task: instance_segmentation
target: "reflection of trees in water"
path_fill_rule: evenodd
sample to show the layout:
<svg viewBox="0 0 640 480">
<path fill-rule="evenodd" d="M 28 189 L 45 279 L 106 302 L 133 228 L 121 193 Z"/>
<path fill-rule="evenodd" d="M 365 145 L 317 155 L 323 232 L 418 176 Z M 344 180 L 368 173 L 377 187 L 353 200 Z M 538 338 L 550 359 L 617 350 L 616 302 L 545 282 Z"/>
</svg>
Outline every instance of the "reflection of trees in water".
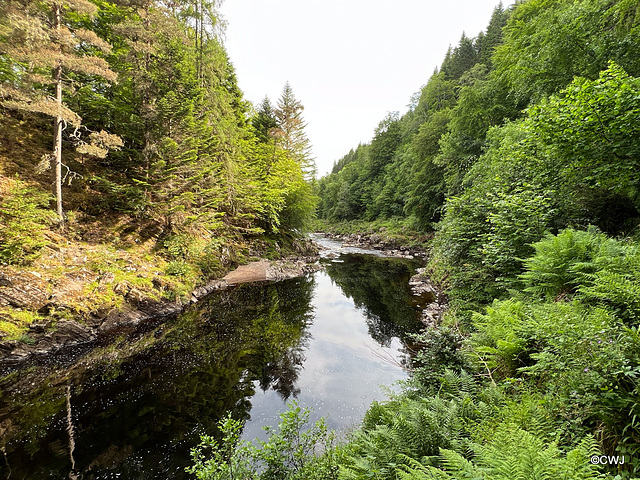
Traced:
<svg viewBox="0 0 640 480">
<path fill-rule="evenodd" d="M 392 259 L 353 254 L 341 256 L 343 262 L 326 264 L 326 271 L 330 277 L 341 289 L 344 295 L 352 299 L 357 307 L 363 310 L 366 317 L 370 336 L 382 346 L 389 346 L 393 337 L 404 338 L 406 334 L 417 330 L 419 324 L 416 310 L 411 305 L 411 295 L 408 285 L 410 275 L 409 264 L 406 260 Z"/>
<path fill-rule="evenodd" d="M 311 302 L 315 282 L 310 277 L 275 284 L 245 285 L 217 293 L 192 310 L 144 335 L 134 347 L 128 346 L 115 357 L 123 360 L 106 362 L 81 372 L 77 369 L 66 374 L 70 377 L 75 431 L 74 457 L 77 472 L 84 477 L 117 472 L 124 478 L 187 478 L 183 468 L 190 464 L 189 450 L 198 440 L 198 433 L 214 433 L 217 421 L 230 409 L 236 418 L 248 418 L 256 380 L 262 389 L 273 388 L 285 399 L 298 393 L 296 384 L 304 357 L 308 327 L 313 317 Z M 44 385 L 36 391 L 0 401 L 0 411 L 8 413 L 15 429 L 6 441 L 7 458 L 15 478 L 63 478 L 69 470 L 68 450 L 63 457 L 55 446 L 67 444 L 65 391 L 61 387 Z"/>
<path fill-rule="evenodd" d="M 285 401 L 292 396 L 296 397 L 300 391 L 296 384 L 305 359 L 304 352 L 308 344 L 309 335 L 308 328 L 313 319 L 312 295 L 315 287 L 315 281 L 311 279 L 297 279 L 297 288 L 283 291 L 277 289 L 283 284 L 276 283 L 264 292 L 263 304 L 266 308 L 266 314 L 254 323 L 260 330 L 257 335 L 261 341 L 259 349 L 255 352 L 256 360 L 252 364 L 263 367 L 260 372 L 255 372 L 260 388 L 264 391 L 273 388 Z"/>
</svg>

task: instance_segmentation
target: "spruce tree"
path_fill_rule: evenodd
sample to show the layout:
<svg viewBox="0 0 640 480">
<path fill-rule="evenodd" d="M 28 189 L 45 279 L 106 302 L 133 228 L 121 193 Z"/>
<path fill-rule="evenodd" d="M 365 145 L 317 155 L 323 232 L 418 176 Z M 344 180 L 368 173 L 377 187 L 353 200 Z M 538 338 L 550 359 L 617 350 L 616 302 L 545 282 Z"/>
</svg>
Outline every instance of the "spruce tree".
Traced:
<svg viewBox="0 0 640 480">
<path fill-rule="evenodd" d="M 270 100 L 266 95 L 265 97 L 257 108 L 256 115 L 252 118 L 251 122 L 256 131 L 256 134 L 259 140 L 264 143 L 269 143 L 273 133 L 273 131 L 278 125 L 275 113 Z"/>
<path fill-rule="evenodd" d="M 311 155 L 311 146 L 305 132 L 306 123 L 303 118 L 302 114 L 304 107 L 301 102 L 297 100 L 289 83 L 287 82 L 284 87 L 281 96 L 278 101 L 275 113 L 280 131 L 281 141 L 281 145 L 284 150 L 301 165 L 304 175 L 307 180 L 311 180 L 315 177 L 316 169 L 315 162 Z"/>
</svg>

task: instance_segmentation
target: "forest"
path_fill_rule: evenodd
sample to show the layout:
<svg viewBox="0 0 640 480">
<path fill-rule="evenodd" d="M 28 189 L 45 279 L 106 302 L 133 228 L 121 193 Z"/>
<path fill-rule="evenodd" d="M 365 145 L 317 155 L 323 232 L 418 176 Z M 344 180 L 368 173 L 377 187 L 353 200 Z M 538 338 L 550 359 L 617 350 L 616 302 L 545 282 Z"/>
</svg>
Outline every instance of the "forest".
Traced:
<svg viewBox="0 0 640 480">
<path fill-rule="evenodd" d="M 371 406 L 361 426 L 345 443 L 332 440 L 322 423 L 304 426 L 309 413 L 295 404 L 284 416 L 273 439 L 255 448 L 233 437 L 239 426 L 230 419 L 221 424 L 225 442 L 207 438 L 197 453 L 194 471 L 200 478 L 241 478 L 438 479 L 628 479 L 640 476 L 640 335 L 640 191 L 640 3 L 626 0 L 523 0 L 507 8 L 498 4 L 486 29 L 473 38 L 463 34 L 404 113 L 391 112 L 381 121 L 369 144 L 360 144 L 335 163 L 331 173 L 317 181 L 320 225 L 394 225 L 430 236 L 428 273 L 447 290 L 449 309 L 438 328 L 428 329 L 415 339 L 422 346 L 413 359 L 412 378 L 399 395 Z M 264 470 L 251 469 L 248 457 L 264 466 Z M 312 454 L 316 444 L 323 444 L 321 458 Z M 203 453 L 212 446 L 216 463 Z"/>
<path fill-rule="evenodd" d="M 5 0 L 0 3 L 0 183 L 0 261 L 8 275 L 27 269 L 45 274 L 60 285 L 67 274 L 85 277 L 83 291 L 65 307 L 85 316 L 94 310 L 131 301 L 119 290 L 135 290 L 152 299 L 181 299 L 201 284 L 250 259 L 266 255 L 274 257 L 296 249 L 296 242 L 312 217 L 316 201 L 309 182 L 315 171 L 302 113 L 304 108 L 287 82 L 274 106 L 267 97 L 257 108 L 244 99 L 221 38 L 224 27 L 217 1 L 141 2 Z M 28 324 L 43 317 L 32 307 L 20 312 L 1 305 L 0 332 L 9 339 L 22 337 Z M 134 274 L 133 270 L 154 272 L 154 281 Z M 96 283 L 106 275 L 110 280 L 98 289 Z"/>
<path fill-rule="evenodd" d="M 274 105 L 268 97 L 255 106 L 244 100 L 220 36 L 224 28 L 217 0 L 177 2 L 80 0 L 0 0 L 0 261 L 4 272 L 44 272 L 62 285 L 70 273 L 91 279 L 65 309 L 12 309 L 0 303 L 1 338 L 29 343 L 28 325 L 45 317 L 89 315 L 104 304 L 118 305 L 135 294 L 174 300 L 239 263 L 301 249 L 301 238 L 317 218 L 316 227 L 392 222 L 429 239 L 428 276 L 446 292 L 449 307 L 440 324 L 415 335 L 410 379 L 386 402 L 373 402 L 359 428 L 345 436 L 329 431 L 323 419 L 312 424 L 309 411 L 294 402 L 266 441 L 251 444 L 241 438 L 243 423 L 228 415 L 194 448 L 189 473 L 202 480 L 259 479 L 421 480 L 426 479 L 640 479 L 640 3 L 636 0 L 518 0 L 508 7 L 497 5 L 485 30 L 473 37 L 463 34 L 419 92 L 412 96 L 407 113 L 390 112 L 379 124 L 370 143 L 358 145 L 336 162 L 330 174 L 317 180 L 301 104 L 287 83 Z"/>
</svg>

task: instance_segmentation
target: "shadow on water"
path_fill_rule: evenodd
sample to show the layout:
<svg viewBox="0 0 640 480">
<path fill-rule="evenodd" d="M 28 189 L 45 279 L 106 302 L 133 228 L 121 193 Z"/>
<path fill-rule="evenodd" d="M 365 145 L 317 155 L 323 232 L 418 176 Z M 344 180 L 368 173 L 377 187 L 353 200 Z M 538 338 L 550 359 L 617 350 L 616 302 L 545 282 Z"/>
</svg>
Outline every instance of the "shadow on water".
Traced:
<svg viewBox="0 0 640 480">
<path fill-rule="evenodd" d="M 339 298 L 344 312 L 340 321 L 366 322 L 364 335 L 385 347 L 417 328 L 416 313 L 411 304 L 407 283 L 411 266 L 404 262 L 394 262 L 369 256 L 345 255 L 342 263 L 327 263 L 326 273 L 275 283 L 245 285 L 218 292 L 185 313 L 132 339 L 119 337 L 113 345 L 93 351 L 73 367 L 49 371 L 49 378 L 32 383 L 34 371 L 22 371 L 0 382 L 0 478 L 64 478 L 99 479 L 124 478 L 188 478 L 183 469 L 190 464 L 189 450 L 197 444 L 201 433 L 214 433 L 217 421 L 230 410 L 235 418 L 251 419 L 255 403 L 278 409 L 291 397 L 303 397 L 323 380 L 316 375 L 337 375 L 333 370 L 316 370 L 317 366 L 339 357 L 342 368 L 350 374 L 372 366 L 348 362 L 364 354 L 346 349 L 340 357 L 334 344 L 323 341 L 337 328 L 322 319 L 329 298 Z M 405 375 L 396 369 L 390 375 L 390 382 Z M 327 385 L 344 383 L 338 377 L 327 381 Z M 275 398 L 270 405 L 261 399 Z M 253 428 L 262 426 L 258 417 Z M 374 371 L 367 373 L 387 379 Z"/>
</svg>

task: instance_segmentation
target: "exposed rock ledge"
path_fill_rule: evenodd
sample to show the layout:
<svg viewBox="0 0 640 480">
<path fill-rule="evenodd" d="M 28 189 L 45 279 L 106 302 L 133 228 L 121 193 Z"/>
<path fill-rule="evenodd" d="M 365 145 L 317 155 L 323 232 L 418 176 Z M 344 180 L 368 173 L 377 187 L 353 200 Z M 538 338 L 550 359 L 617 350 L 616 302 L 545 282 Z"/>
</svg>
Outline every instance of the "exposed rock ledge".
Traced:
<svg viewBox="0 0 640 480">
<path fill-rule="evenodd" d="M 17 340 L 0 342 L 0 375 L 8 373 L 28 360 L 36 357 L 43 358 L 63 350 L 89 348 L 101 338 L 117 332 L 134 331 L 152 320 L 159 320 L 180 313 L 187 306 L 196 302 L 213 292 L 240 283 L 263 281 L 278 281 L 297 277 L 321 269 L 316 257 L 300 257 L 292 259 L 273 261 L 262 260 L 244 265 L 226 275 L 223 279 L 213 280 L 193 291 L 190 298 L 171 302 L 154 301 L 144 297 L 135 289 L 129 286 L 123 294 L 127 302 L 124 308 L 107 312 L 96 313 L 82 323 L 74 320 L 58 320 L 52 329 L 51 322 L 35 323 L 30 326 L 29 337 L 31 341 L 27 343 Z M 0 272 L 0 305 L 9 306 L 17 309 L 42 310 L 64 306 L 64 296 L 60 292 L 52 291 L 52 287 L 37 275 L 27 272 L 16 272 L 6 269 Z"/>
<path fill-rule="evenodd" d="M 294 259 L 273 261 L 262 260 L 243 265 L 226 275 L 223 279 L 227 284 L 232 285 L 242 283 L 261 281 L 279 281 L 301 276 L 307 273 L 312 273 L 322 268 L 317 262 L 317 258 L 313 257 L 303 257 Z"/>
<path fill-rule="evenodd" d="M 422 310 L 421 320 L 424 325 L 429 328 L 433 328 L 438 326 L 443 315 L 447 308 L 447 298 L 432 282 L 426 274 L 426 268 L 420 268 L 416 270 L 416 274 L 410 278 L 409 284 L 414 295 L 423 296 L 430 301 Z"/>
</svg>

